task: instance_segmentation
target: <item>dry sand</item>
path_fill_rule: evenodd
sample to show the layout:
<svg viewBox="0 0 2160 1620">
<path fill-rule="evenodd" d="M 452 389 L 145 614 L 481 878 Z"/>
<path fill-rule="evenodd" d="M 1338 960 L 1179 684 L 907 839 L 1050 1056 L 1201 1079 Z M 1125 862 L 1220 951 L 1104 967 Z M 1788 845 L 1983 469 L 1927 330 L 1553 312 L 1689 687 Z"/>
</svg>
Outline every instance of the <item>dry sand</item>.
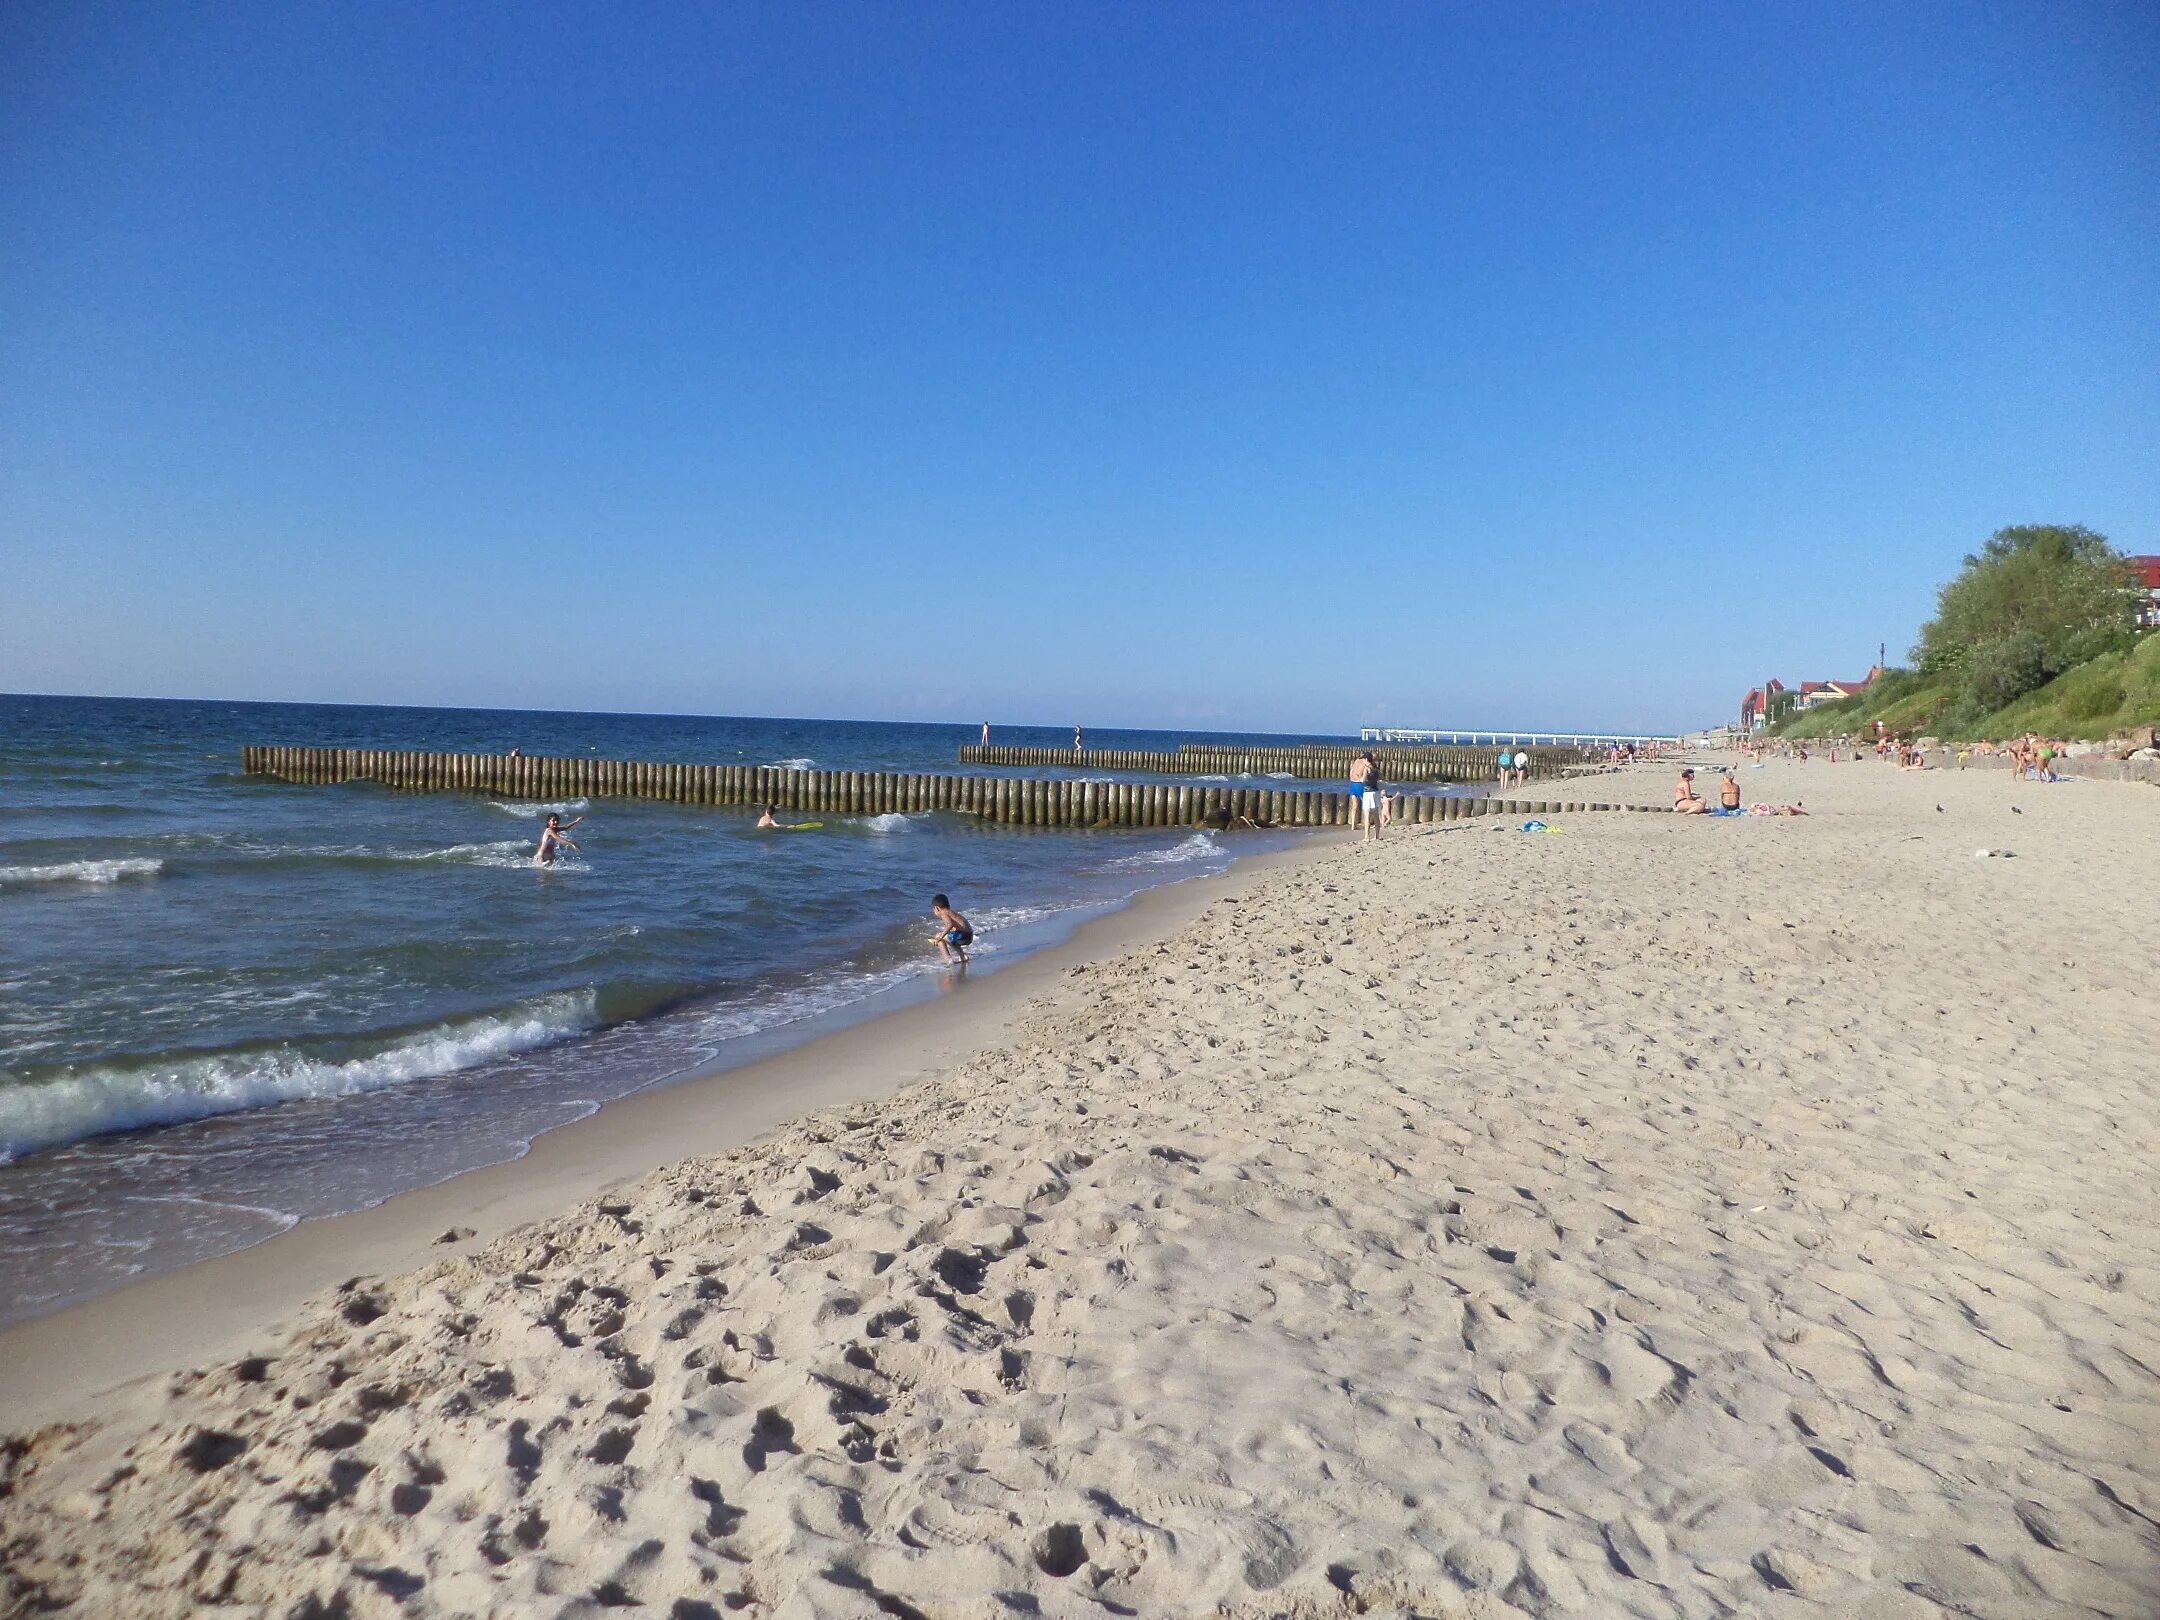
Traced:
<svg viewBox="0 0 2160 1620">
<path fill-rule="evenodd" d="M 0 1611 L 100 1615 L 572 1615 L 628 1604 L 654 1615 L 1333 1614 L 2150 1616 L 2160 1611 L 2160 1206 L 2155 1161 L 2160 794 L 2144 787 L 1818 764 L 1742 772 L 1749 798 L 1805 798 L 1805 821 L 1557 815 L 1558 837 L 1470 821 L 1272 872 L 1157 943 L 1073 972 L 1018 1013 L 1001 1044 L 899 1094 L 802 1119 L 766 1143 L 683 1164 L 425 1271 L 354 1281 L 226 1364 L 117 1399 L 102 1419 L 14 1439 L 0 1458 Z M 1583 798 L 1666 798 L 1666 772 L 1578 787 Z"/>
</svg>

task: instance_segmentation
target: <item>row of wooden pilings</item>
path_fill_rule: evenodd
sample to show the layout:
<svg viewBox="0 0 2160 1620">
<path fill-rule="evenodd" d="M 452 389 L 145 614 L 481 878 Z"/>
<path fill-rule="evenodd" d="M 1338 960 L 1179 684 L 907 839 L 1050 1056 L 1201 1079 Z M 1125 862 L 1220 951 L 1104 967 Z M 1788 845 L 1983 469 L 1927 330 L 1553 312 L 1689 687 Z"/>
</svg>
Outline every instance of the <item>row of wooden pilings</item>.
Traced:
<svg viewBox="0 0 2160 1620">
<path fill-rule="evenodd" d="M 1235 773 L 1283 773 L 1312 778 L 1346 777 L 1351 763 L 1366 753 L 1372 754 L 1388 780 L 1486 782 L 1497 775 L 1498 750 L 1444 745 L 1303 745 L 1275 748 L 1254 748 L 1215 744 L 1181 744 L 1177 751 L 1182 770 Z M 1565 765 L 1582 761 L 1580 751 L 1550 746 L 1510 750 L 1528 755 L 1527 775 L 1546 778 L 1558 774 Z"/>
<path fill-rule="evenodd" d="M 1054 748 L 965 745 L 959 749 L 958 763 L 1016 768 L 1055 766 L 1084 770 L 1152 772 L 1162 774 L 1276 775 L 1311 780 L 1344 780 L 1360 750 L 1276 749 L 1241 750 L 1185 745 L 1175 752 L 1135 750 L 1075 750 Z M 1423 749 L 1373 750 L 1387 782 L 1489 782 L 1497 773 L 1497 752 L 1436 747 Z M 1547 750 L 1544 760 L 1533 755 L 1529 775 L 1548 777 L 1559 773 L 1562 750 Z"/>
<path fill-rule="evenodd" d="M 643 797 L 712 805 L 774 805 L 789 812 L 864 815 L 944 810 L 1015 825 L 1078 827 L 1268 826 L 1321 827 L 1351 825 L 1350 796 L 1340 791 L 871 772 L 306 747 L 247 747 L 245 770 L 292 783 L 365 781 L 415 791 L 467 791 L 533 800 L 597 796 Z M 1400 798 L 1393 813 L 1400 822 L 1420 824 L 1480 817 L 1650 808 L 1615 804 L 1577 804 L 1413 795 Z"/>
</svg>

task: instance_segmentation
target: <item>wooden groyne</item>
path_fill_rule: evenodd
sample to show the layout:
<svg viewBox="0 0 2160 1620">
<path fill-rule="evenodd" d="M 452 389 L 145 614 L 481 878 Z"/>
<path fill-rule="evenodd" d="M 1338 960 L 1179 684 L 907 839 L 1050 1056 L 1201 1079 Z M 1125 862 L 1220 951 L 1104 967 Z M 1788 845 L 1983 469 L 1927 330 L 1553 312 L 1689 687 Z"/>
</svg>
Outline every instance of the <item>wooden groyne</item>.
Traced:
<svg viewBox="0 0 2160 1620">
<path fill-rule="evenodd" d="M 531 800 L 577 797 L 639 797 L 718 806 L 774 805 L 789 812 L 852 815 L 946 811 L 1013 825 L 1069 827 L 1340 827 L 1350 825 L 1350 800 L 1344 791 L 850 771 L 798 770 L 769 767 L 261 745 L 244 749 L 245 771 L 291 783 L 324 784 L 363 781 L 411 791 L 460 791 Z M 1406 795 L 1397 803 L 1396 820 L 1410 825 L 1484 817 L 1651 809 L 1644 806 Z"/>
<path fill-rule="evenodd" d="M 1363 754 L 1372 753 L 1388 781 L 1488 782 L 1497 774 L 1497 748 L 1438 745 L 1307 745 L 1258 749 L 1216 744 L 1182 744 L 1177 756 L 1209 772 L 1237 768 L 1261 773 L 1282 772 L 1319 778 L 1346 777 L 1351 764 Z M 1526 747 L 1514 751 L 1529 755 L 1528 775 L 1545 778 L 1559 774 L 1566 765 L 1582 763 L 1581 750 L 1557 747 Z M 1227 762 L 1253 760 L 1254 765 L 1234 767 Z"/>
<path fill-rule="evenodd" d="M 1061 767 L 1091 771 L 1142 772 L 1173 775 L 1280 776 L 1309 780 L 1342 781 L 1363 749 L 1323 747 L 1241 749 L 1211 745 L 1184 745 L 1174 752 L 1165 751 L 964 745 L 957 752 L 960 764 L 1017 768 Z M 1496 776 L 1497 750 L 1437 747 L 1372 748 L 1385 779 L 1393 783 L 1489 783 Z M 1562 749 L 1526 750 L 1531 756 L 1529 776 L 1557 776 L 1565 763 L 1579 763 L 1580 752 Z"/>
</svg>

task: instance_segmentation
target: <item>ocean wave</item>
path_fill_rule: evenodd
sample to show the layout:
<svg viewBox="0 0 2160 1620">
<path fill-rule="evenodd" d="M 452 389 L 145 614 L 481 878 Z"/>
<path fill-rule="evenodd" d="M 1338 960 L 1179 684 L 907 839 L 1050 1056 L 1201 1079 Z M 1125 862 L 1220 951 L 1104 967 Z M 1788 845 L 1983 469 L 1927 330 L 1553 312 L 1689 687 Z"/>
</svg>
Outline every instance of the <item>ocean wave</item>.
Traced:
<svg viewBox="0 0 2160 1620">
<path fill-rule="evenodd" d="M 913 821 L 927 817 L 931 812 L 907 813 L 889 812 L 870 816 L 864 819 L 861 824 L 865 828 L 876 833 L 891 833 L 905 830 Z"/>
<path fill-rule="evenodd" d="M 1145 851 L 1117 858 L 1108 863 L 1110 867 L 1120 869 L 1142 868 L 1183 863 L 1221 856 L 1226 852 L 1208 831 L 1191 835 L 1172 847 Z"/>
<path fill-rule="evenodd" d="M 550 802 L 528 801 L 486 801 L 494 808 L 507 814 L 526 819 L 539 819 L 549 814 L 572 815 L 589 809 L 589 800 L 583 797 L 572 800 Z"/>
<path fill-rule="evenodd" d="M 526 840 L 515 839 L 492 842 L 460 844 L 436 850 L 391 854 L 383 859 L 410 862 L 438 862 L 500 868 L 527 866 L 534 864 L 534 846 Z"/>
<path fill-rule="evenodd" d="M 970 921 L 981 932 L 986 933 L 1001 928 L 1010 928 L 1040 921 L 1085 907 L 1085 902 L 1026 906 L 992 906 L 976 908 L 968 913 Z"/>
<path fill-rule="evenodd" d="M 110 884 L 129 878 L 154 877 L 163 873 L 166 864 L 161 860 L 144 858 L 117 858 L 113 859 L 90 859 L 40 866 L 0 866 L 0 887 L 56 882 L 78 882 L 94 884 Z"/>
<path fill-rule="evenodd" d="M 766 768 L 799 771 L 806 771 L 814 766 L 815 761 L 807 756 L 771 761 Z"/>
<path fill-rule="evenodd" d="M 351 1095 L 448 1074 L 486 1061 L 523 1052 L 596 1028 L 603 1020 L 595 991 L 554 992 L 493 1014 L 461 1019 L 387 1040 L 339 1058 L 286 1045 L 220 1052 L 179 1054 L 158 1059 L 64 1066 L 44 1075 L 1 1076 L 0 1103 L 0 1163 L 38 1149 L 118 1131 L 196 1120 L 280 1102 Z"/>
</svg>

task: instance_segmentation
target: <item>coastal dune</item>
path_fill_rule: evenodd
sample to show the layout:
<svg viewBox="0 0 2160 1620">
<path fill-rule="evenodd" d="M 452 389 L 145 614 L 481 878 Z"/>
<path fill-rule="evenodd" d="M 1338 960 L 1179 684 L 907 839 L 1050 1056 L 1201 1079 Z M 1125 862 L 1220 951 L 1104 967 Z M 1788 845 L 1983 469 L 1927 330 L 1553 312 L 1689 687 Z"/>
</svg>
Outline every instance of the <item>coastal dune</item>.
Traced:
<svg viewBox="0 0 2160 1620">
<path fill-rule="evenodd" d="M 685 1162 L 408 1276 L 356 1278 L 232 1361 L 116 1393 L 77 1420 L 0 1442 L 0 1613 L 161 1616 L 663 1615 L 1615 1615 L 2136 1616 L 2160 1612 L 2160 1208 L 2155 1193 L 2160 795 L 2139 786 L 1811 763 L 1742 771 L 1748 798 L 1806 802 L 1806 820 L 1551 814 L 1557 835 L 1491 819 L 1407 830 L 1271 872 L 1150 946 L 1076 968 L 1017 1016 L 1000 1044 L 895 1097 L 818 1112 L 750 1148 Z M 1663 803 L 1670 773 L 1643 771 L 1539 792 Z"/>
</svg>

